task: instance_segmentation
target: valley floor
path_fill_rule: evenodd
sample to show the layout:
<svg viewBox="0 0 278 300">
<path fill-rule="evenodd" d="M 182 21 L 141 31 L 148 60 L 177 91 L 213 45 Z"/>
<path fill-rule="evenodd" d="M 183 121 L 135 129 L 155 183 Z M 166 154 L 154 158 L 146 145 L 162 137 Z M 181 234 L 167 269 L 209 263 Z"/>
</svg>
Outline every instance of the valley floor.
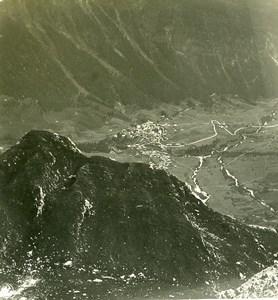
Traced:
<svg viewBox="0 0 278 300">
<path fill-rule="evenodd" d="M 91 138 L 101 141 L 107 137 L 107 132 L 111 139 L 115 138 L 119 133 L 128 131 L 132 132 L 129 137 L 127 150 L 117 150 L 111 146 L 110 151 L 93 151 L 87 154 L 104 155 L 119 161 L 136 161 L 149 163 L 155 167 L 164 168 L 181 180 L 186 182 L 194 194 L 216 210 L 224 214 L 228 214 L 251 224 L 276 227 L 278 223 L 277 207 L 278 187 L 278 146 L 277 142 L 278 120 L 278 99 L 263 101 L 254 106 L 245 104 L 227 108 L 219 105 L 218 110 L 208 111 L 198 107 L 194 109 L 186 107 L 181 108 L 164 106 L 152 111 L 140 111 L 133 118 L 144 121 L 139 129 L 112 119 L 106 126 L 91 134 Z M 157 138 L 158 127 L 165 130 L 163 137 Z M 167 117 L 160 117 L 160 111 L 166 112 Z M 152 134 L 152 130 L 156 133 Z"/>
</svg>

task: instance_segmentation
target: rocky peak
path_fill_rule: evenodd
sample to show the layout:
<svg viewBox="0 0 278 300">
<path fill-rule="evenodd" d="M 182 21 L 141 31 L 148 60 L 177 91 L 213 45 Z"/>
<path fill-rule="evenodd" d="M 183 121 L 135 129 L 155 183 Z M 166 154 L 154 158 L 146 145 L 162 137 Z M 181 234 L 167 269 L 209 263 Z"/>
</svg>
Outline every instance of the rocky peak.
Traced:
<svg viewBox="0 0 278 300">
<path fill-rule="evenodd" d="M 272 253 L 277 251 L 277 233 L 247 226 L 227 216 L 223 216 L 210 209 L 193 196 L 184 183 L 162 170 L 154 170 L 145 164 L 135 163 L 119 163 L 103 157 L 86 157 L 79 153 L 67 138 L 46 132 L 36 131 L 25 135 L 19 143 L 1 156 L 2 184 L 0 190 L 2 208 L 14 225 L 12 231 L 17 239 L 10 238 L 2 242 L 6 249 L 10 249 L 9 257 L 17 261 L 19 248 L 23 253 L 31 252 L 40 260 L 40 267 L 58 264 L 70 258 L 78 265 L 96 266 L 101 270 L 113 276 L 118 276 L 124 272 L 143 272 L 147 277 L 168 282 L 175 278 L 180 282 L 191 284 L 208 280 L 214 281 L 221 276 L 227 277 L 251 274 L 272 263 Z M 7 226 L 2 226 L 3 236 L 7 233 Z M 12 172 L 7 165 L 12 166 Z M 55 160 L 49 158 L 53 155 Z"/>
</svg>

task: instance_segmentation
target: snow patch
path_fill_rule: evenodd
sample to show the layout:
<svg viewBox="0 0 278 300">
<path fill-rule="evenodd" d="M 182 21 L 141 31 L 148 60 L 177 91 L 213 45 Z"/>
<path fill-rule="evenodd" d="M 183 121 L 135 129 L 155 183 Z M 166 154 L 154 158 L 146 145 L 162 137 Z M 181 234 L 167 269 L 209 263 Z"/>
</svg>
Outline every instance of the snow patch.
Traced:
<svg viewBox="0 0 278 300">
<path fill-rule="evenodd" d="M 66 262 L 62 265 L 68 267 L 72 267 L 73 266 L 73 262 L 70 260 Z"/>
<path fill-rule="evenodd" d="M 45 202 L 44 202 L 46 194 L 43 191 L 42 187 L 40 186 L 38 186 L 39 190 L 39 194 L 36 198 L 35 200 L 37 208 L 37 212 L 36 217 L 40 216 L 41 214 L 42 216 L 44 205 L 45 207 Z"/>
<path fill-rule="evenodd" d="M 18 296 L 22 294 L 25 290 L 36 285 L 39 281 L 38 279 L 35 279 L 31 277 L 27 277 L 23 282 L 18 288 L 19 289 L 14 289 L 14 287 L 10 284 L 7 283 L 2 285 L 0 288 L 0 299 L 5 299 L 14 298 L 14 296 Z M 23 297 L 19 299 L 28 299 L 24 297 Z"/>
</svg>

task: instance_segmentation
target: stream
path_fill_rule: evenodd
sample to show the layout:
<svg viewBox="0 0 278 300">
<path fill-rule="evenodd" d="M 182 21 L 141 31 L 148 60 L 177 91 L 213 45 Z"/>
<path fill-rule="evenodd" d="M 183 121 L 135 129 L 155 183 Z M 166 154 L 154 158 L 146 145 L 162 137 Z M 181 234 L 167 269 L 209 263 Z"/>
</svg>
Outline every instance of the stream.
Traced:
<svg viewBox="0 0 278 300">
<path fill-rule="evenodd" d="M 240 157 L 246 154 L 245 153 L 241 154 L 228 163 L 224 163 L 223 158 L 223 153 L 229 150 L 236 148 L 244 143 L 248 138 L 244 133 L 239 134 L 241 137 L 239 141 L 229 146 L 225 146 L 224 150 L 217 151 L 213 150 L 209 155 L 203 156 L 186 156 L 191 157 L 198 159 L 199 163 L 193 171 L 191 178 L 194 184 L 194 187 L 189 188 L 194 195 L 196 197 L 204 203 L 208 201 L 211 196 L 207 192 L 203 190 L 198 181 L 197 177 L 199 172 L 203 166 L 205 161 L 206 160 L 214 157 L 214 153 L 217 152 L 217 160 L 219 164 L 221 170 L 223 174 L 226 178 L 230 178 L 234 183 L 234 187 L 239 190 L 241 194 L 243 193 L 248 195 L 255 200 L 260 204 L 268 209 L 272 212 L 275 212 L 275 210 L 267 204 L 266 205 L 265 201 L 256 196 L 254 191 L 246 186 L 242 183 L 240 181 L 227 167 L 229 165 Z M 232 133 L 228 128 L 228 126 L 221 123 L 216 120 L 212 120 L 211 123 L 213 127 L 214 135 L 202 139 L 189 144 L 195 144 L 215 137 L 219 134 L 216 129 L 216 124 L 231 135 L 236 136 L 241 131 L 245 129 L 245 127 L 241 127 L 236 130 Z M 275 125 L 267 126 L 250 126 L 253 128 L 257 128 L 255 134 L 259 133 L 263 127 L 269 128 L 278 127 L 278 124 Z"/>
<path fill-rule="evenodd" d="M 214 150 L 213 150 L 210 155 L 194 157 L 195 158 L 199 160 L 199 163 L 193 172 L 193 174 L 191 177 L 192 180 L 194 184 L 195 185 L 193 189 L 191 187 L 191 192 L 193 193 L 195 197 L 202 201 L 204 204 L 208 201 L 211 196 L 200 187 L 197 177 L 197 175 L 199 171 L 202 167 L 206 159 L 210 158 L 213 156 L 214 152 Z M 190 157 L 189 155 L 188 157 Z"/>
</svg>

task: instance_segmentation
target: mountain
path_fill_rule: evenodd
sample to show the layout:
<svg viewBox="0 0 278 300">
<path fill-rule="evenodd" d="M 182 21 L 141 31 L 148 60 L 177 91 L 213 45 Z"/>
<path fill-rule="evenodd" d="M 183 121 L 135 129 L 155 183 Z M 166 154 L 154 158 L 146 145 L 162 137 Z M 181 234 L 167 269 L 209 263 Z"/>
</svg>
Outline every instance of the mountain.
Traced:
<svg viewBox="0 0 278 300">
<path fill-rule="evenodd" d="M 231 106 L 229 99 L 234 99 L 238 102 L 255 104 L 262 98 L 273 98 L 278 95 L 277 84 L 278 46 L 277 17 L 278 9 L 277 2 L 273 0 L 262 1 L 258 0 L 169 0 L 165 1 L 151 0 L 130 1 L 114 0 L 73 0 L 67 1 L 43 0 L 1 0 L 0 5 L 0 108 L 2 115 L 0 122 L 0 146 L 11 146 L 20 136 L 33 129 L 38 129 L 57 132 L 66 136 L 87 138 L 88 132 L 104 126 L 111 120 L 118 122 L 133 122 L 134 112 L 143 109 L 157 108 L 164 105 L 191 106 L 199 105 L 214 111 Z"/>
<path fill-rule="evenodd" d="M 180 102 L 192 97 L 206 103 L 212 94 L 236 94 L 248 101 L 253 101 L 259 97 L 273 97 L 278 95 L 277 84 L 277 24 L 276 19 L 278 7 L 276 1 L 240 0 L 227 1 L 219 0 L 173 0 L 161 1 L 155 0 L 127 1 L 115 0 L 111 1 L 83 0 L 60 1 L 52 0 L 3 0 L 0 4 L 1 70 L 0 93 L 15 98 L 31 98 L 38 101 L 44 110 L 60 110 L 69 106 L 93 107 L 96 116 L 103 116 L 112 112 L 116 101 L 126 105 L 134 104 L 140 107 L 148 107 L 163 102 Z"/>
<path fill-rule="evenodd" d="M 172 285 L 192 288 L 242 276 L 250 276 L 273 263 L 274 255 L 277 251 L 278 232 L 245 225 L 228 216 L 221 215 L 208 207 L 193 196 L 185 184 L 163 170 L 152 169 L 149 165 L 137 163 L 121 163 L 102 157 L 82 155 L 71 139 L 45 131 L 30 131 L 16 144 L 0 156 L 0 207 L 1 213 L 0 272 L 0 283 L 10 281 L 15 287 L 19 286 L 18 277 L 22 282 L 27 278 L 33 278 L 39 284 L 31 290 L 31 295 L 40 294 L 39 298 L 45 298 L 50 295 L 54 299 L 60 299 L 76 293 L 76 299 L 82 299 L 82 290 L 93 299 L 99 299 L 101 295 L 107 299 L 130 293 L 137 296 L 148 291 L 155 285 Z M 140 291 L 140 284 L 146 284 Z"/>
<path fill-rule="evenodd" d="M 242 299 L 253 298 L 274 298 L 278 296 L 278 265 L 277 260 L 274 265 L 267 268 L 255 275 L 235 290 L 231 289 L 220 293 L 221 298 L 238 298 Z"/>
</svg>

